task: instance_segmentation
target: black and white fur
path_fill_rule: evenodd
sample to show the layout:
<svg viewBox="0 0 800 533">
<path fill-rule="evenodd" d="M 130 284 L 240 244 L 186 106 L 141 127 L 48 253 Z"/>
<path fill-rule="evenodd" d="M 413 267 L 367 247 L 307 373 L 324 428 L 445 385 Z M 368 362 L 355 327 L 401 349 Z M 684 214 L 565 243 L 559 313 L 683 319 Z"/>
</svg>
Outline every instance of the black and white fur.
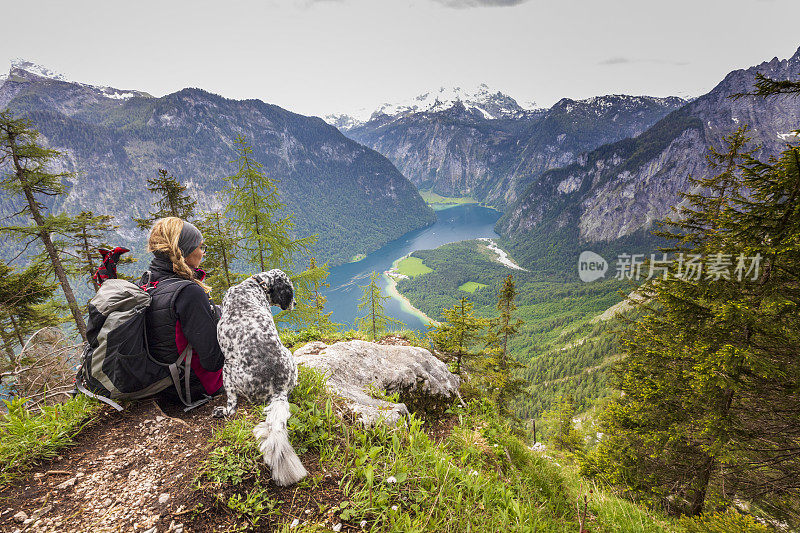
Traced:
<svg viewBox="0 0 800 533">
<path fill-rule="evenodd" d="M 253 431 L 265 462 L 271 468 L 273 481 L 280 486 L 291 485 L 306 476 L 307 472 L 292 447 L 288 437 L 287 424 L 290 414 L 288 395 L 297 383 L 297 367 L 292 354 L 281 342 L 269 307 L 274 304 L 284 310 L 295 307 L 293 284 L 282 270 L 275 269 L 254 275 L 229 289 L 223 298 L 222 315 L 217 327 L 218 340 L 225 358 L 223 370 L 223 383 L 227 397 L 227 407 L 217 407 L 212 414 L 216 417 L 230 416 L 235 413 L 240 396 L 251 402 L 268 404 L 264 409 L 265 421 L 258 424 Z"/>
</svg>

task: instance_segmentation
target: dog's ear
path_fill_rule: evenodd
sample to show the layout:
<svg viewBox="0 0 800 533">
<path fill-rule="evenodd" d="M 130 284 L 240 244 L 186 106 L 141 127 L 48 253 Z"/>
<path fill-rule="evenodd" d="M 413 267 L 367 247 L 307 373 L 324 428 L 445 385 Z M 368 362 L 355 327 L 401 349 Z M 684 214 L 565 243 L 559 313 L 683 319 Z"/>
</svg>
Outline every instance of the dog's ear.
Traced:
<svg viewBox="0 0 800 533">
<path fill-rule="evenodd" d="M 294 291 L 292 282 L 284 272 L 278 269 L 270 270 L 268 274 L 271 279 L 271 282 L 268 296 L 273 305 L 277 305 L 284 310 L 292 310 L 295 304 L 294 299 Z"/>
</svg>

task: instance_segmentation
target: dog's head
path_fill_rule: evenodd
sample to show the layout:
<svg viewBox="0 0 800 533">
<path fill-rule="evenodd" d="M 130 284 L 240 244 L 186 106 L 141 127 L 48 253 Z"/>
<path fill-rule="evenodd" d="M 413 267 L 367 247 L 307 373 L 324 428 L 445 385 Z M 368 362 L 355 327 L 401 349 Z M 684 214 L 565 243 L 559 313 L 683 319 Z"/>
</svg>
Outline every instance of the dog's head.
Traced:
<svg viewBox="0 0 800 533">
<path fill-rule="evenodd" d="M 287 275 L 282 270 L 274 269 L 267 272 L 263 272 L 255 275 L 253 277 L 262 289 L 271 305 L 275 305 L 284 310 L 292 310 L 295 305 L 293 284 Z"/>
</svg>

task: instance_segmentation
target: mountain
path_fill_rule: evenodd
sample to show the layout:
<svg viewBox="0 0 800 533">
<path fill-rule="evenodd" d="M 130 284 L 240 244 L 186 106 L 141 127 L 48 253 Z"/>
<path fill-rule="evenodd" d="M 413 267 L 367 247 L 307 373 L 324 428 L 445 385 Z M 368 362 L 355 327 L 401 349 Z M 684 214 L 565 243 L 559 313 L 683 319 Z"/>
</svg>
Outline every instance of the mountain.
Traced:
<svg viewBox="0 0 800 533">
<path fill-rule="evenodd" d="M 519 117 L 537 109 L 534 102 L 520 104 L 511 97 L 498 91 L 493 91 L 485 84 L 481 84 L 474 88 L 443 87 L 421 94 L 411 99 L 395 103 L 385 103 L 373 111 L 362 108 L 351 114 L 331 114 L 324 117 L 327 122 L 344 131 L 361 126 L 371 120 L 389 120 L 416 113 L 435 112 L 449 109 L 458 103 L 462 105 L 468 110 L 473 111 L 488 119 Z"/>
<path fill-rule="evenodd" d="M 714 89 L 668 115 L 637 137 L 602 146 L 582 156 L 573 164 L 544 173 L 534 180 L 522 196 L 498 222 L 498 230 L 515 243 L 517 257 L 533 261 L 556 242 L 569 243 L 576 248 L 591 244 L 603 245 L 628 240 L 647 241 L 647 233 L 655 220 L 664 219 L 680 201 L 679 192 L 689 191 L 688 176 L 701 177 L 710 175 L 706 157 L 709 145 L 722 148 L 723 136 L 748 123 L 757 157 L 767 158 L 780 152 L 786 142 L 796 139 L 791 132 L 800 126 L 800 99 L 787 96 L 765 98 L 749 97 L 731 99 L 731 95 L 752 91 L 757 72 L 776 79 L 796 78 L 800 72 L 800 48 L 793 56 L 785 60 L 774 59 L 751 68 L 730 72 Z"/>
<path fill-rule="evenodd" d="M 417 186 L 447 196 L 469 196 L 499 207 L 510 205 L 528 184 L 544 171 L 573 163 L 579 154 L 609 142 L 636 135 L 685 102 L 678 98 L 661 98 L 612 95 L 579 101 L 564 99 L 548 110 L 519 105 L 514 99 L 499 92 L 492 92 L 484 85 L 477 91 L 470 92 L 441 90 L 435 93 L 426 93 L 407 103 L 383 106 L 362 124 L 354 117 L 330 116 L 329 121 L 341 128 L 347 136 L 384 154 Z"/>
<path fill-rule="evenodd" d="M 153 201 L 146 189 L 146 179 L 155 175 L 158 168 L 165 168 L 187 185 L 202 211 L 222 207 L 218 193 L 224 185 L 222 177 L 236 173 L 234 143 L 236 135 L 244 135 L 253 148 L 253 155 L 268 176 L 280 180 L 278 188 L 289 213 L 294 213 L 297 235 L 319 234 L 315 250 L 318 260 L 341 264 L 357 254 L 369 252 L 407 232 L 433 222 L 434 215 L 413 186 L 384 156 L 351 140 L 319 118 L 299 115 L 259 100 L 235 101 L 192 87 L 158 98 L 139 91 L 126 91 L 71 82 L 58 75 L 27 62 L 16 62 L 0 88 L 0 109 L 8 107 L 13 113 L 29 117 L 48 145 L 64 153 L 60 166 L 77 174 L 69 183 L 69 193 L 52 207 L 56 212 L 88 210 L 116 215 L 122 241 L 140 244 L 145 235 L 134 229 L 131 218 L 147 214 Z M 8 212 L 14 207 L 4 200 L 3 211 Z"/>
</svg>

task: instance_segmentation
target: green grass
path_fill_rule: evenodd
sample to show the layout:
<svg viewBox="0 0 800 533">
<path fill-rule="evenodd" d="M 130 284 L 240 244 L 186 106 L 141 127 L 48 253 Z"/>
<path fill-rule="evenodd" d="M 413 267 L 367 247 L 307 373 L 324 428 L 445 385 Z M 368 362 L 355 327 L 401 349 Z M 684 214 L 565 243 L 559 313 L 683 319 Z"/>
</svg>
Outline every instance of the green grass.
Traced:
<svg viewBox="0 0 800 533">
<path fill-rule="evenodd" d="M 472 281 L 468 281 L 459 286 L 458 289 L 466 292 L 473 293 L 478 289 L 487 287 L 488 285 Z"/>
<path fill-rule="evenodd" d="M 74 438 L 91 419 L 92 415 L 99 409 L 99 403 L 82 395 L 61 404 L 43 407 L 40 413 L 35 414 L 25 408 L 24 401 L 18 398 L 11 401 L 4 401 L 8 411 L 0 417 L 0 487 L 5 485 L 22 475 L 27 468 L 39 461 L 53 458 L 63 448 L 72 444 Z"/>
<path fill-rule="evenodd" d="M 334 414 L 344 408 L 340 400 L 325 390 L 325 377 L 301 365 L 297 384 L 290 397 L 293 415 L 288 424 L 292 444 L 300 455 L 310 450 L 319 460 L 320 470 L 307 465 L 312 472 L 340 472 L 340 496 L 320 509 L 320 515 L 331 515 L 335 521 L 366 531 L 422 531 L 457 532 L 507 531 L 526 532 L 573 532 L 578 530 L 577 504 L 588 486 L 573 470 L 562 468 L 553 460 L 528 448 L 525 436 L 500 417 L 490 403 L 473 400 L 465 408 L 455 403 L 446 414 L 454 423 L 451 433 L 437 443 L 425 432 L 426 422 L 412 414 L 403 426 L 366 429 Z M 267 471 L 262 466 L 250 432 L 256 420 L 241 414 L 216 432 L 211 453 L 196 485 L 218 495 L 220 503 L 254 526 L 268 513 L 275 514 L 279 503 L 265 493 Z M 595 489 L 590 502 L 591 531 L 625 531 L 645 533 L 671 531 L 660 518 L 593 485 Z M 294 499 L 312 498 L 323 482 L 322 474 L 311 475 L 297 484 Z M 291 516 L 287 516 L 278 527 L 282 531 L 328 531 L 326 524 L 309 521 L 290 528 Z"/>
<path fill-rule="evenodd" d="M 424 264 L 422 260 L 416 257 L 410 256 L 399 261 L 396 268 L 399 273 L 411 277 L 432 272 L 433 270 Z"/>
<path fill-rule="evenodd" d="M 434 209 L 438 208 L 451 207 L 464 204 L 478 203 L 478 201 L 470 197 L 444 197 L 430 190 L 421 190 L 419 192 L 425 202 L 432 206 Z"/>
</svg>

